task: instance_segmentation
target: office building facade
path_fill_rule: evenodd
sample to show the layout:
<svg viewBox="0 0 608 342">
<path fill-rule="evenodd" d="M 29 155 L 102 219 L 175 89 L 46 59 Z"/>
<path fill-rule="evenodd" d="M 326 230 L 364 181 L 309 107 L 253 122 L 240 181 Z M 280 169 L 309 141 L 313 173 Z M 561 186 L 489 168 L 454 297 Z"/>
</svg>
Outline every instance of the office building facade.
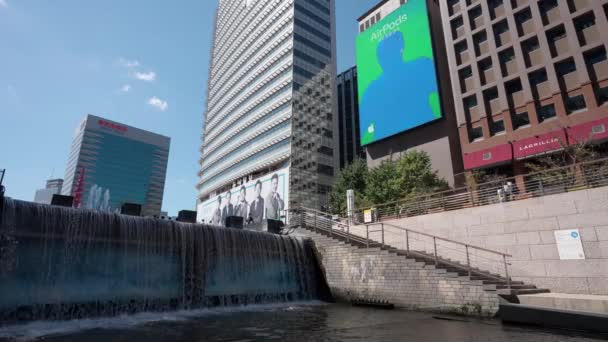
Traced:
<svg viewBox="0 0 608 342">
<path fill-rule="evenodd" d="M 335 25 L 333 0 L 305 0 L 283 1 L 279 0 L 237 1 L 220 0 L 216 13 L 207 92 L 207 106 L 204 118 L 203 142 L 200 153 L 198 220 L 202 220 L 218 196 L 280 170 L 285 177 L 289 200 L 282 208 L 292 205 L 305 205 L 318 208 L 324 205 L 333 180 L 338 153 L 333 132 L 337 130 L 333 100 L 335 89 Z M 262 195 L 270 188 L 263 188 Z"/>
<path fill-rule="evenodd" d="M 89 114 L 85 118 L 78 128 L 73 142 L 67 166 L 62 194 L 74 196 L 74 206 L 79 207 L 118 212 L 124 203 L 132 203 L 142 205 L 142 216 L 160 215 L 163 197 L 170 142 L 170 138 Z"/>
<path fill-rule="evenodd" d="M 455 176 L 463 172 L 462 158 L 450 84 L 450 76 L 443 36 L 442 20 L 439 5 L 443 1 L 427 0 L 382 0 L 358 18 L 359 35 L 357 39 L 357 66 L 359 89 L 360 134 L 368 166 L 375 167 L 385 160 L 395 160 L 408 150 L 425 151 L 429 156 L 434 170 L 452 186 L 460 184 Z M 406 63 L 391 63 L 390 55 L 401 56 Z M 383 86 L 377 84 L 374 92 L 372 82 L 380 83 L 383 77 L 386 82 L 393 81 Z M 386 48 L 394 47 L 391 55 L 382 51 Z M 388 65 L 380 67 L 384 60 Z M 365 72 L 371 75 L 363 78 Z M 385 96 L 390 90 L 391 96 Z M 381 127 L 382 120 L 385 127 Z"/>
<path fill-rule="evenodd" d="M 602 0 L 483 0 L 449 0 L 440 2 L 444 26 L 444 33 L 452 81 L 452 86 L 465 168 L 469 170 L 482 169 L 500 169 L 508 175 L 520 175 L 527 172 L 525 164 L 529 158 L 559 150 L 564 146 L 582 140 L 602 141 L 608 137 L 608 62 L 606 58 L 608 23 L 608 1 Z"/>
<path fill-rule="evenodd" d="M 338 126 L 339 161 L 340 169 L 351 163 L 355 158 L 365 159 L 365 152 L 360 143 L 359 110 L 358 102 L 357 73 L 356 67 L 352 67 L 337 76 L 337 93 L 336 98 L 337 104 Z"/>
<path fill-rule="evenodd" d="M 47 180 L 45 188 L 37 190 L 35 195 L 34 202 L 39 203 L 46 204 L 50 204 L 52 200 L 53 194 L 61 194 L 63 183 L 63 179 L 58 178 L 56 179 L 51 179 Z"/>
</svg>

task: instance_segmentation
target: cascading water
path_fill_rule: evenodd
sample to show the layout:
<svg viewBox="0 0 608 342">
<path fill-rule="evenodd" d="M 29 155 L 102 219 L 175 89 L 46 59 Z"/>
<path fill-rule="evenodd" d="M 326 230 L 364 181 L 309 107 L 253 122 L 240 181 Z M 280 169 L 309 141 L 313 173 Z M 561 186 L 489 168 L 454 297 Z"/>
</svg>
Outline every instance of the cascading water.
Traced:
<svg viewBox="0 0 608 342">
<path fill-rule="evenodd" d="M 159 311 L 286 301 L 320 299 L 326 294 L 310 241 L 270 234 L 137 217 L 133 217 L 91 210 L 64 208 L 14 200 L 6 198 L 0 220 L 0 323 L 6 323 L 35 320 L 70 319 L 150 311 Z"/>
</svg>

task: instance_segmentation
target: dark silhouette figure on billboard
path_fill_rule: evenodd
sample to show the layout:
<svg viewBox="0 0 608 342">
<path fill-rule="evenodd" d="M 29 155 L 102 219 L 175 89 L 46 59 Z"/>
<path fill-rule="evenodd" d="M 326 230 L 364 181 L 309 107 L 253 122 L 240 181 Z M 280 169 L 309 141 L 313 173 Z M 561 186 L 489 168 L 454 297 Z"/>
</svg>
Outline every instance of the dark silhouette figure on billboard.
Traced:
<svg viewBox="0 0 608 342">
<path fill-rule="evenodd" d="M 267 195 L 265 199 L 266 209 L 266 219 L 272 219 L 276 220 L 280 218 L 280 211 L 284 209 L 284 202 L 277 191 L 278 189 L 278 176 L 276 173 L 271 176 L 271 191 Z"/>
<path fill-rule="evenodd" d="M 247 217 L 248 209 L 248 204 L 246 200 L 246 190 L 245 186 L 240 187 L 239 197 L 239 201 L 236 206 L 235 211 L 235 216 L 237 216 L 241 217 L 244 219 L 248 218 Z"/>
<path fill-rule="evenodd" d="M 249 216 L 253 219 L 253 223 L 258 223 L 262 222 L 263 217 L 264 213 L 264 200 L 261 196 L 262 187 L 262 183 L 258 180 L 255 184 L 255 198 L 252 202 L 250 206 L 249 212 Z"/>
<path fill-rule="evenodd" d="M 221 195 L 217 197 L 218 206 L 217 207 L 214 211 L 210 222 L 213 225 L 223 225 L 222 222 L 222 213 L 221 206 L 222 200 Z"/>
<path fill-rule="evenodd" d="M 436 79 L 433 60 L 427 57 L 421 57 L 413 60 L 403 61 L 404 52 L 408 47 L 404 41 L 402 32 L 396 31 L 386 36 L 379 44 L 376 51 L 378 62 L 382 69 L 382 74 L 370 84 L 363 94 L 361 102 L 361 132 L 362 136 L 367 133 L 374 136 L 374 141 L 414 127 L 436 119 L 430 101 L 430 96 L 437 91 Z"/>
<path fill-rule="evenodd" d="M 225 224 L 226 220 L 226 218 L 230 216 L 234 216 L 234 207 L 232 203 L 231 202 L 231 193 L 229 190 L 226 194 L 226 204 L 223 209 L 222 212 L 222 224 Z"/>
</svg>

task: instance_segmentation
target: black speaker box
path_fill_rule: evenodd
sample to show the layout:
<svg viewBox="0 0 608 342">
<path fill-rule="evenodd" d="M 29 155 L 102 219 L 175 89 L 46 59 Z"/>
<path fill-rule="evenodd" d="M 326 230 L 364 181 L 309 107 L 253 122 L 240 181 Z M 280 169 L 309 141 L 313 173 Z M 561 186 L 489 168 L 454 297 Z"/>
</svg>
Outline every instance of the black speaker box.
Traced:
<svg viewBox="0 0 608 342">
<path fill-rule="evenodd" d="M 141 210 L 142 206 L 140 204 L 130 203 L 123 203 L 121 207 L 121 214 L 125 215 L 136 216 L 141 216 Z"/>
<path fill-rule="evenodd" d="M 178 212 L 178 214 L 177 221 L 182 222 L 192 223 L 196 223 L 196 211 L 186 210 L 182 210 Z"/>
<path fill-rule="evenodd" d="M 281 230 L 284 225 L 284 224 L 282 221 L 278 220 L 267 219 L 267 231 L 271 233 L 280 234 Z"/>
<path fill-rule="evenodd" d="M 73 205 L 73 196 L 69 196 L 57 194 L 53 194 L 52 200 L 51 201 L 51 205 L 63 206 L 64 207 L 72 207 Z"/>
<path fill-rule="evenodd" d="M 244 218 L 239 216 L 227 216 L 225 220 L 225 226 L 229 228 L 243 229 Z"/>
</svg>

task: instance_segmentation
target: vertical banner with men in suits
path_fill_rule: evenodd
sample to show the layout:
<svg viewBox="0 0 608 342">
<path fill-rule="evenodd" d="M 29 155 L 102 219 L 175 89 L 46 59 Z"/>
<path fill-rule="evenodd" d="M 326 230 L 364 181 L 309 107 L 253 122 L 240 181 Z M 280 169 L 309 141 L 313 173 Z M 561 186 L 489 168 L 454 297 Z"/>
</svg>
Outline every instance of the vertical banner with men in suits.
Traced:
<svg viewBox="0 0 608 342">
<path fill-rule="evenodd" d="M 287 210 L 288 200 L 289 168 L 286 167 L 270 173 L 224 192 L 216 194 L 198 205 L 197 210 L 197 222 L 221 226 L 225 226 L 225 219 L 229 216 L 238 216 L 243 217 L 245 224 L 250 223 L 259 223 L 266 219 L 285 220 L 285 211 Z"/>
</svg>

